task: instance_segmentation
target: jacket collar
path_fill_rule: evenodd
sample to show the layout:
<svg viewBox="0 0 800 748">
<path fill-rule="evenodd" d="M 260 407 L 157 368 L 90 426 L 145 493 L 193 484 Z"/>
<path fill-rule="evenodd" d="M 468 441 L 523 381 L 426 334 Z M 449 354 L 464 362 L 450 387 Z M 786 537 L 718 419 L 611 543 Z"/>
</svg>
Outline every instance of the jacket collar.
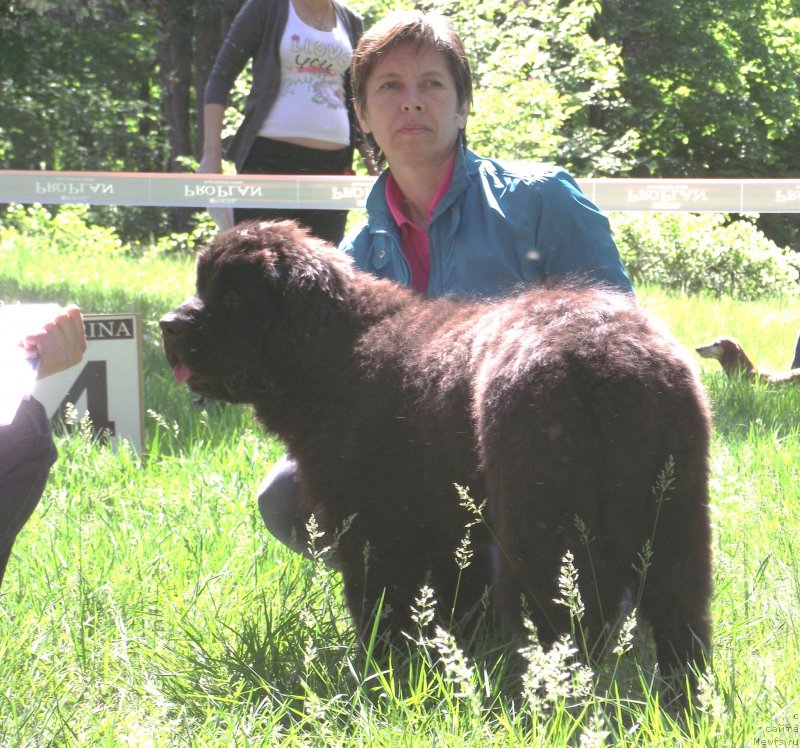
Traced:
<svg viewBox="0 0 800 748">
<path fill-rule="evenodd" d="M 463 194 L 471 180 L 475 177 L 479 168 L 479 159 L 474 153 L 465 148 L 459 147 L 449 188 L 439 201 L 434 212 L 432 220 L 436 220 L 439 215 L 450 208 L 457 199 Z M 372 232 L 392 230 L 396 228 L 391 212 L 388 207 L 386 199 L 386 185 L 389 174 L 389 169 L 383 171 L 376 181 L 366 201 L 369 228 Z"/>
</svg>

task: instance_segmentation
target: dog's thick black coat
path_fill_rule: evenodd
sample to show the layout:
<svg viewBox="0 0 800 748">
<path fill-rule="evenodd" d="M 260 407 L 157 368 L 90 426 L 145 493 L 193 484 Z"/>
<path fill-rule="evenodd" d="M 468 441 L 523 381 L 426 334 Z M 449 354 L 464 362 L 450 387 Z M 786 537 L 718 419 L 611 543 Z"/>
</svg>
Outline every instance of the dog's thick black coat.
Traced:
<svg viewBox="0 0 800 748">
<path fill-rule="evenodd" d="M 399 286 L 358 271 L 346 257 L 287 222 L 241 225 L 218 237 L 198 258 L 197 296 L 161 320 L 166 353 L 176 377 L 202 396 L 252 404 L 262 426 L 282 439 L 298 463 L 304 498 L 329 538 L 353 515 L 352 524 L 335 549 L 349 609 L 359 630 L 367 632 L 374 607 L 385 593 L 381 628 L 389 634 L 412 630 L 411 608 L 425 582 L 434 588 L 444 618 L 476 608 L 487 587 L 501 631 L 523 632 L 523 615 L 531 616 L 544 643 L 569 630 L 568 610 L 556 603 L 559 571 L 567 549 L 574 554 L 590 637 L 600 637 L 617 616 L 625 590 L 633 590 L 641 614 L 652 624 L 660 666 L 667 672 L 691 662 L 700 666 L 711 639 L 708 612 L 711 583 L 707 484 L 708 412 L 699 383 L 684 353 L 629 297 L 615 292 L 567 285 L 530 290 L 493 302 L 429 300 Z M 473 516 L 460 505 L 456 485 L 467 487 L 476 501 L 486 500 L 486 524 L 471 528 L 472 563 L 460 572 L 453 557 Z"/>
</svg>

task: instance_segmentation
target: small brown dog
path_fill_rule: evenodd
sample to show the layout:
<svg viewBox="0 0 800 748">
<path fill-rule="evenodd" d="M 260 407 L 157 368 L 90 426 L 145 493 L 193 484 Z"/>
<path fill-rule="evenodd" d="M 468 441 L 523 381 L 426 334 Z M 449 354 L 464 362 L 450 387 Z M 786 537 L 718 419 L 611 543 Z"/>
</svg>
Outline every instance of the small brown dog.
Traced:
<svg viewBox="0 0 800 748">
<path fill-rule="evenodd" d="M 759 370 L 749 358 L 738 341 L 730 337 L 721 337 L 710 344 L 696 348 L 697 353 L 704 358 L 716 359 L 728 376 L 738 376 L 745 379 L 763 381 L 769 383 L 800 383 L 800 367 L 781 372 L 767 372 Z"/>
</svg>

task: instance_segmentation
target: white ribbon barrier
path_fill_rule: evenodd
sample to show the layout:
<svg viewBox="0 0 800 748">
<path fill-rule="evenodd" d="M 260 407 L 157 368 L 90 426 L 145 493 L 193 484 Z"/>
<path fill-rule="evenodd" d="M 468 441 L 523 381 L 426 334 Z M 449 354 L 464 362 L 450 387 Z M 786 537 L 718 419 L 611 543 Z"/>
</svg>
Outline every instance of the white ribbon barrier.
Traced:
<svg viewBox="0 0 800 748">
<path fill-rule="evenodd" d="M 32 171 L 0 170 L 0 203 L 17 203 L 117 205 L 214 208 L 255 207 L 332 209 L 364 208 L 367 196 L 374 182 L 374 177 L 333 176 L 223 175 L 104 172 Z M 800 179 L 605 179 L 585 178 L 576 180 L 589 199 L 605 211 L 674 211 L 752 213 L 800 213 Z"/>
</svg>

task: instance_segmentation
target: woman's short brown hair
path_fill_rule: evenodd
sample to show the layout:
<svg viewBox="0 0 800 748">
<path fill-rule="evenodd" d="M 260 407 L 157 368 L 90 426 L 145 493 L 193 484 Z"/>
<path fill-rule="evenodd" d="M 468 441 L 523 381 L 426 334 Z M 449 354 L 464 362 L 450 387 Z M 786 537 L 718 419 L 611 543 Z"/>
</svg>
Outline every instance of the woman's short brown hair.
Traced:
<svg viewBox="0 0 800 748">
<path fill-rule="evenodd" d="M 448 18 L 437 14 L 427 14 L 417 10 L 394 11 L 384 17 L 367 30 L 361 38 L 353 55 L 351 65 L 351 83 L 354 100 L 362 110 L 366 110 L 366 84 L 377 61 L 399 44 L 410 43 L 418 49 L 435 50 L 443 53 L 455 84 L 459 108 L 472 105 L 472 78 L 470 66 L 461 39 Z M 383 161 L 383 155 L 370 133 L 366 133 L 365 137 L 379 163 Z"/>
</svg>

